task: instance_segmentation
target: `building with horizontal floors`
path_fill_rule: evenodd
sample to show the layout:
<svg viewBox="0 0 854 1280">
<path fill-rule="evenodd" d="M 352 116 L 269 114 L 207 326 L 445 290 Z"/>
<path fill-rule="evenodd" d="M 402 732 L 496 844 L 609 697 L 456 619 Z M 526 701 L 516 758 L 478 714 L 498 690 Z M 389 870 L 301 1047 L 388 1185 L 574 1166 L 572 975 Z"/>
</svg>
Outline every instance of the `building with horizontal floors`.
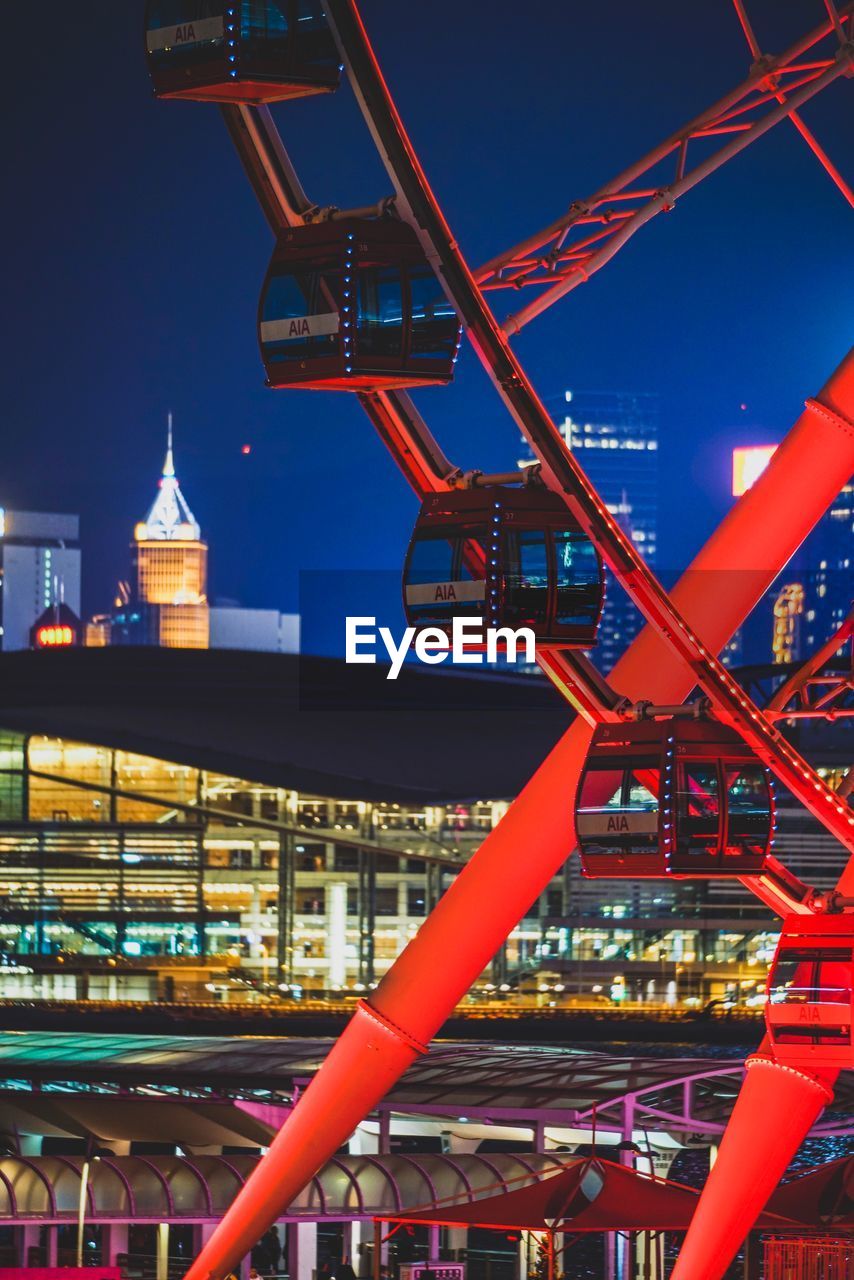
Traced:
<svg viewBox="0 0 854 1280">
<path fill-rule="evenodd" d="M 0 943 L 6 994 L 135 999 L 239 999 L 246 980 L 286 989 L 357 992 L 381 978 L 567 726 L 567 709 L 550 686 L 532 677 L 406 669 L 391 683 L 381 669 L 286 655 L 112 647 L 7 655 L 0 660 Z M 531 904 L 478 984 L 483 992 L 525 990 L 548 1005 L 577 996 L 672 1003 L 759 996 L 778 923 L 736 880 L 584 880 L 573 856 Z M 791 870 L 819 888 L 832 887 L 845 855 L 808 816 L 782 796 L 777 849 Z M 813 725 L 810 752 L 830 780 L 849 763 L 843 745 L 836 761 Z"/>
<path fill-rule="evenodd" d="M 544 399 L 548 411 L 582 468 L 605 502 L 609 510 L 649 565 L 656 566 L 658 530 L 660 398 L 656 393 L 613 391 L 567 391 Z M 594 659 L 602 671 L 609 671 L 643 626 L 643 617 L 606 569 L 607 594 Z M 530 462 L 533 456 L 529 451 L 521 463 Z"/>
<path fill-rule="evenodd" d="M 47 609 L 64 604 L 79 617 L 81 605 L 81 552 L 79 546 L 79 516 L 55 513 L 15 511 L 0 508 L 0 651 L 24 650 L 30 647 L 32 627 Z"/>
<path fill-rule="evenodd" d="M 133 547 L 134 559 L 135 593 L 130 606 L 130 621 L 113 623 L 113 643 L 126 635 L 126 643 L 145 642 L 173 648 L 207 648 L 209 643 L 209 610 L 207 596 L 207 544 L 202 540 L 200 527 L 184 499 L 175 473 L 172 438 L 172 421 L 170 413 L 167 450 L 156 498 L 146 518 L 135 526 Z M 134 608 L 141 615 L 134 627 Z M 143 639 L 141 631 L 151 632 Z"/>
<path fill-rule="evenodd" d="M 805 592 L 803 625 L 804 647 L 807 654 L 820 647 L 840 626 L 849 612 L 854 598 L 854 483 L 849 483 L 843 489 L 805 542 L 798 556 L 804 568 Z"/>
<path fill-rule="evenodd" d="M 133 537 L 131 581 L 119 583 L 113 611 L 90 618 L 85 630 L 85 642 L 90 648 L 123 645 L 194 649 L 219 648 L 238 650 L 297 653 L 299 649 L 300 620 L 297 614 L 283 614 L 277 609 L 244 607 L 232 600 L 221 600 L 211 607 L 208 596 L 208 546 L 183 494 L 175 472 L 171 413 L 168 420 L 167 450 L 155 500 L 144 520 L 136 524 Z"/>
</svg>

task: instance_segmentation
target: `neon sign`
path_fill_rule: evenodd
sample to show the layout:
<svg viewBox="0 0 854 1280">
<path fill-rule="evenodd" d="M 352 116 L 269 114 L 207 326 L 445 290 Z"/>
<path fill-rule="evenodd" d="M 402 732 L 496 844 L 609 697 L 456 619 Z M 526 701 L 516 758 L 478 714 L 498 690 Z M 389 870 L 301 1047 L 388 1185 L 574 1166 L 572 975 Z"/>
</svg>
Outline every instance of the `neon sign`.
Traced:
<svg viewBox="0 0 854 1280">
<path fill-rule="evenodd" d="M 765 470 L 778 446 L 773 444 L 770 445 L 734 447 L 732 455 L 732 493 L 734 497 L 740 497 L 749 490 Z"/>
<path fill-rule="evenodd" d="M 73 646 L 76 640 L 75 632 L 71 626 L 64 624 L 53 624 L 38 627 L 35 638 L 37 648 L 49 648 Z"/>
</svg>

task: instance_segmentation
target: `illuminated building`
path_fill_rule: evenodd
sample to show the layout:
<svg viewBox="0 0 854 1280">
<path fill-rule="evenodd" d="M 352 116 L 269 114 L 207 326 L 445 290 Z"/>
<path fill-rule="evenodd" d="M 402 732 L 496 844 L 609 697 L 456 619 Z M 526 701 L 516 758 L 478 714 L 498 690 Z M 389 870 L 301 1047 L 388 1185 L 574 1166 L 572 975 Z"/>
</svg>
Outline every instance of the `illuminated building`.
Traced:
<svg viewBox="0 0 854 1280">
<path fill-rule="evenodd" d="M 770 630 L 770 653 L 775 664 L 802 661 L 824 643 L 841 625 L 854 599 L 854 483 L 848 483 L 806 539 L 782 577 L 773 587 L 760 611 L 761 637 L 756 636 L 756 625 L 746 624 L 743 632 L 750 633 L 752 642 L 744 645 L 754 660 L 766 660 L 769 651 L 768 636 Z M 733 497 L 739 497 L 750 488 L 761 475 L 777 448 L 774 444 L 736 447 L 732 453 Z"/>
<path fill-rule="evenodd" d="M 182 495 L 175 473 L 172 442 L 172 420 L 170 414 L 167 450 L 157 496 L 145 520 L 136 525 L 133 544 L 136 581 L 135 603 L 140 609 L 139 627 L 147 627 L 148 634 L 143 641 L 169 648 L 207 648 L 209 643 L 209 611 L 207 599 L 207 544 L 202 540 L 200 528 Z"/>
<path fill-rule="evenodd" d="M 854 482 L 846 485 L 804 544 L 799 557 L 805 568 L 807 584 L 807 600 L 805 612 L 805 652 L 810 652 L 825 642 L 838 628 L 847 614 L 854 596 Z"/>
<path fill-rule="evenodd" d="M 239 977 L 306 988 L 364 989 L 384 974 L 525 782 L 532 764 L 566 723 L 562 704 L 541 680 L 406 669 L 394 683 L 379 669 L 284 655 L 118 648 L 10 655 L 1 661 L 0 746 L 0 951 L 33 972 L 5 977 L 7 995 L 51 994 L 193 998 L 239 998 Z M 529 907 L 480 982 L 512 984 L 546 1005 L 565 993 L 606 994 L 619 976 L 628 999 L 672 1002 L 757 994 L 777 937 L 766 910 L 737 882 L 588 881 L 573 856 Z M 783 798 L 776 849 L 795 872 L 820 888 L 832 885 L 839 847 L 806 815 Z M 122 971 L 104 975 L 103 962 L 118 956 Z M 820 770 L 848 767 L 845 752 Z M 417 722 L 418 753 L 406 768 Z"/>
<path fill-rule="evenodd" d="M 79 520 L 76 515 L 14 511 L 0 509 L 0 649 L 5 651 L 27 649 L 30 645 L 33 625 L 46 609 L 64 602 L 77 616 L 80 612 L 81 572 L 81 553 L 78 546 Z"/>
<path fill-rule="evenodd" d="M 655 566 L 657 552 L 659 469 L 658 463 L 660 404 L 657 393 L 567 390 L 559 396 L 546 397 L 545 403 L 556 425 L 610 511 L 650 566 Z M 607 592 L 597 645 L 592 654 L 601 670 L 608 672 L 643 626 L 643 618 L 607 570 Z M 524 462 L 532 460 L 530 452 Z"/>
<path fill-rule="evenodd" d="M 192 649 L 225 648 L 249 651 L 297 652 L 299 647 L 299 616 L 272 609 L 247 609 L 230 600 L 209 606 L 207 588 L 207 545 L 181 490 L 175 473 L 170 413 L 167 450 L 157 496 L 146 518 L 135 526 L 133 545 L 133 584 L 119 583 L 113 612 L 92 617 L 84 628 L 87 647 L 126 645 Z"/>
<path fill-rule="evenodd" d="M 785 664 L 797 661 L 800 656 L 800 642 L 801 620 L 804 610 L 804 589 L 801 583 L 796 582 L 785 584 L 779 591 L 773 605 L 773 640 L 772 647 L 774 664 Z"/>
<path fill-rule="evenodd" d="M 57 603 L 46 609 L 36 620 L 31 629 L 31 648 L 38 650 L 77 646 L 82 643 L 83 627 L 81 621 L 65 603 Z"/>
</svg>

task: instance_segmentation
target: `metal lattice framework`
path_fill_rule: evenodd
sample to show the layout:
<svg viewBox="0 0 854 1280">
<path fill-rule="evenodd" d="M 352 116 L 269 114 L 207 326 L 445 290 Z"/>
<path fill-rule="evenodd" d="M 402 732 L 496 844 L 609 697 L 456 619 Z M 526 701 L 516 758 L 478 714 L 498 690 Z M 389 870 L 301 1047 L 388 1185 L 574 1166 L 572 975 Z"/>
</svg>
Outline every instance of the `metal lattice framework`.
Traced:
<svg viewBox="0 0 854 1280">
<path fill-rule="evenodd" d="M 854 607 L 835 634 L 791 675 L 772 696 L 766 709 L 766 715 L 773 720 L 816 719 L 834 720 L 854 716 L 851 696 L 854 692 Z M 848 669 L 840 671 L 825 671 L 825 667 L 848 645 Z M 847 777 L 837 794 L 847 796 L 850 792 Z"/>
<path fill-rule="evenodd" d="M 824 783 L 728 674 L 715 655 L 854 470 L 854 363 L 845 364 L 805 411 L 762 478 L 720 529 L 670 595 L 665 592 L 597 494 L 552 422 L 507 339 L 514 332 L 604 265 L 639 228 L 781 120 L 791 119 L 850 204 L 852 192 L 797 114 L 803 103 L 854 68 L 853 7 L 825 0 L 826 20 L 779 58 L 763 58 L 742 3 L 735 8 L 756 62 L 745 82 L 635 165 L 546 229 L 475 274 L 470 270 L 421 167 L 383 76 L 354 0 L 324 0 L 324 9 L 366 124 L 394 186 L 394 213 L 411 225 L 497 392 L 539 459 L 541 479 L 565 504 L 650 624 L 609 678 L 619 693 L 673 704 L 699 684 L 719 718 L 736 729 L 756 754 L 853 857 L 839 883 L 842 894 L 854 886 L 854 817 L 847 803 Z M 493 953 L 527 902 L 538 893 L 571 848 L 564 803 L 584 759 L 592 723 L 621 718 L 620 700 L 574 652 L 556 649 L 541 651 L 540 664 L 583 717 L 551 754 L 351 1023 L 188 1275 L 194 1280 L 223 1276 L 418 1054 Z M 753 1059 L 718 1161 L 673 1277 L 717 1280 L 800 1139 L 833 1096 L 834 1070 L 807 1076 L 776 1065 L 767 1053 Z M 269 222 L 277 231 L 319 216 L 298 180 L 266 109 L 224 107 L 226 121 Z M 460 478 L 405 393 L 364 392 L 359 400 L 418 495 L 453 486 Z M 811 891 L 773 860 L 768 873 L 748 885 L 773 911 L 811 913 L 819 903 Z M 483 288 L 542 286 L 537 298 L 500 327 L 487 304 Z M 716 592 L 690 578 L 699 567 L 753 568 L 748 550 L 761 566 L 738 591 L 729 578 Z M 757 1101 L 775 1121 L 770 1152 L 756 1141 Z M 722 148 L 697 160 L 698 150 L 722 135 L 731 139 Z M 665 184 L 653 173 L 665 160 L 676 164 Z M 782 498 L 786 521 L 770 522 L 767 515 Z M 718 1233 L 716 1250 L 706 1249 L 712 1221 Z M 804 460 L 821 458 L 806 482 Z M 522 841 L 528 855 L 521 867 L 517 855 Z"/>
<path fill-rule="evenodd" d="M 543 292 L 504 322 L 507 332 L 516 332 L 606 265 L 637 232 L 660 213 L 672 211 L 677 200 L 783 120 L 789 118 L 853 208 L 854 192 L 802 119 L 797 109 L 840 76 L 850 74 L 850 3 L 837 12 L 831 4 L 825 21 L 779 56 L 763 56 L 741 0 L 733 0 L 755 61 L 746 80 L 589 197 L 574 201 L 565 215 L 480 268 L 475 277 L 485 290 L 539 286 Z M 709 142 L 729 138 L 728 143 L 709 154 Z"/>
<path fill-rule="evenodd" d="M 767 1240 L 764 1247 L 764 1273 L 768 1280 L 843 1280 L 851 1274 L 851 1267 L 854 1262 L 854 1246 L 850 1241 L 831 1236 L 815 1236 L 796 1239 L 776 1238 Z"/>
</svg>

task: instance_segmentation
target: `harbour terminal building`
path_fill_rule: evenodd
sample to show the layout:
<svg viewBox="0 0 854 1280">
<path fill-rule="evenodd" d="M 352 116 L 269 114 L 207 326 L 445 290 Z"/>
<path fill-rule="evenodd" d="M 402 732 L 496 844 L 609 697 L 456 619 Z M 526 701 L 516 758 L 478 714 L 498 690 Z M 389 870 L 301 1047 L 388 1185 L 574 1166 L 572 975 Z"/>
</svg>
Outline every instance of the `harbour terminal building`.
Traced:
<svg viewBox="0 0 854 1280">
<path fill-rule="evenodd" d="M 385 681 L 382 669 L 278 654 L 119 647 L 1 655 L 0 760 L 0 966 L 6 998 L 240 1001 L 267 993 L 355 993 L 377 982 L 567 726 L 567 709 L 549 685 L 535 677 L 404 669 L 399 681 Z M 586 881 L 571 858 L 522 918 L 481 982 L 482 990 L 559 1006 L 578 998 L 675 1004 L 759 998 L 776 937 L 775 920 L 735 881 Z M 782 797 L 777 848 L 789 868 L 819 888 L 833 884 L 839 858 L 830 838 Z M 823 747 L 820 734 L 813 754 L 825 775 L 845 767 L 848 752 Z"/>
</svg>

